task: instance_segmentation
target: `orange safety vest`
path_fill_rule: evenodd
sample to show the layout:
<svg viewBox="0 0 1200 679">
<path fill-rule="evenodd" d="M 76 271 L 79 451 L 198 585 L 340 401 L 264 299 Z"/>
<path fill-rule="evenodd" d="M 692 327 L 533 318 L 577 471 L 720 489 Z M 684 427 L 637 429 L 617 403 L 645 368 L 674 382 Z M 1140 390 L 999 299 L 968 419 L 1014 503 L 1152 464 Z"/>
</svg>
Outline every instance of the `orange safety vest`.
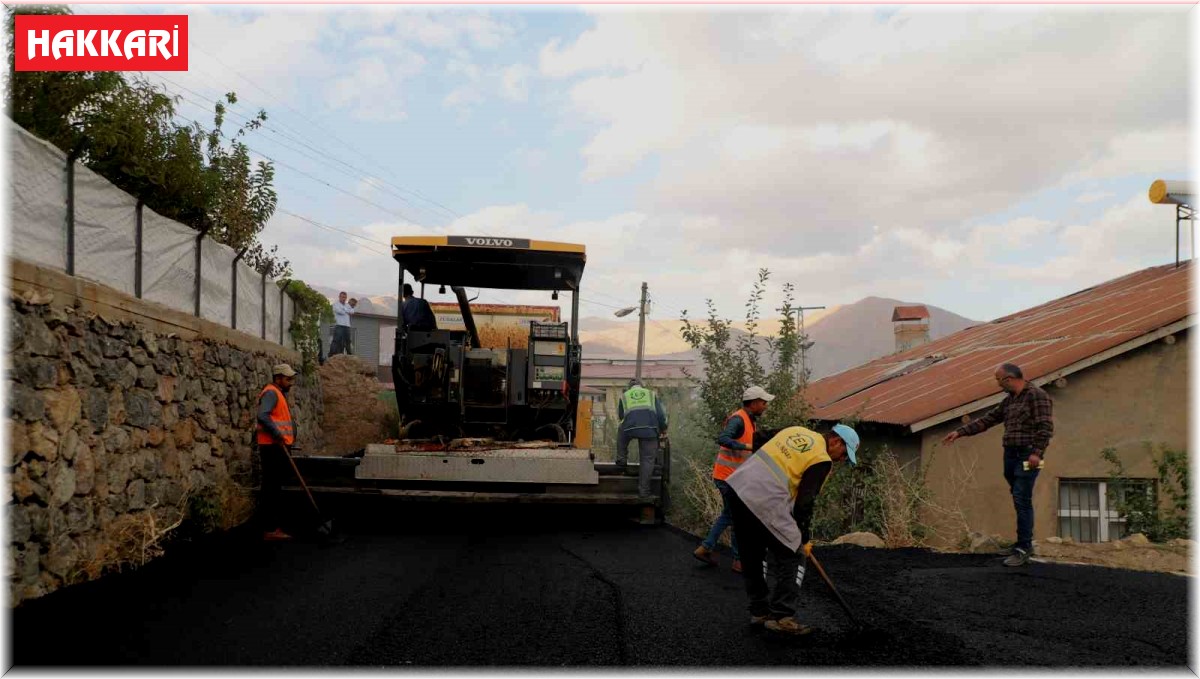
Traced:
<svg viewBox="0 0 1200 679">
<path fill-rule="evenodd" d="M 276 393 L 276 403 L 269 416 L 283 438 L 283 442 L 287 445 L 292 445 L 294 441 L 294 425 L 286 398 L 281 390 L 273 384 L 267 384 L 260 393 L 259 400 L 271 389 Z M 258 444 L 265 445 L 277 443 L 273 435 L 260 424 L 256 424 L 257 431 L 256 438 Z"/>
<path fill-rule="evenodd" d="M 741 416 L 743 423 L 743 434 L 735 440 L 748 446 L 748 450 L 735 450 L 722 446 L 718 452 L 712 475 L 715 480 L 726 480 L 741 464 L 753 454 L 753 440 L 755 429 L 753 421 L 749 414 L 743 409 L 739 409 L 730 415 L 730 417 Z"/>
</svg>

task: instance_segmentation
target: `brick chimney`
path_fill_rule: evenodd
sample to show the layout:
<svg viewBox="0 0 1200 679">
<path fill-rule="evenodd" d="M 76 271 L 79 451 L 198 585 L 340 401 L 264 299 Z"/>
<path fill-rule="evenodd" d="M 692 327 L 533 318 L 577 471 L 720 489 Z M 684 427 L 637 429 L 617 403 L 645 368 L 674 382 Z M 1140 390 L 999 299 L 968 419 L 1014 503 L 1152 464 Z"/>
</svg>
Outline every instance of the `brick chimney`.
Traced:
<svg viewBox="0 0 1200 679">
<path fill-rule="evenodd" d="M 925 305 L 915 305 L 913 306 L 898 306 L 894 308 L 892 317 L 895 339 L 895 352 L 901 352 L 928 343 L 930 339 L 929 330 L 929 323 L 930 315 Z"/>
</svg>

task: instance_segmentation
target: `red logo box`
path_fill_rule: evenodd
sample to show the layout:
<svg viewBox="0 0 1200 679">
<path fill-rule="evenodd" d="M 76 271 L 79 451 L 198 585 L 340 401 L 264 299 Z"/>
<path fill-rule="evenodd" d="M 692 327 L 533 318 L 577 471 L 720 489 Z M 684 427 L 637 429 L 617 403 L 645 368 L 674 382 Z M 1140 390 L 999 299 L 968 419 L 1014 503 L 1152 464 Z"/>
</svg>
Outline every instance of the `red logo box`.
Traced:
<svg viewBox="0 0 1200 679">
<path fill-rule="evenodd" d="M 188 71 L 188 15 L 16 15 L 15 20 L 15 71 Z"/>
</svg>

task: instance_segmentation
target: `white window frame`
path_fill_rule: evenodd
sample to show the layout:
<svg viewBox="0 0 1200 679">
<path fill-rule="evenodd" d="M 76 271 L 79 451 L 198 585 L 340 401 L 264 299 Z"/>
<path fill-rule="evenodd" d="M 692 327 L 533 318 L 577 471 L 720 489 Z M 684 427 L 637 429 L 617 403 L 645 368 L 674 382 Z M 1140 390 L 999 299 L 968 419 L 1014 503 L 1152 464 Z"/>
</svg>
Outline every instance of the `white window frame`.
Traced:
<svg viewBox="0 0 1200 679">
<path fill-rule="evenodd" d="M 1093 484 L 1098 485 L 1099 499 L 1098 509 L 1064 509 L 1060 506 L 1057 513 L 1060 518 L 1098 518 L 1098 543 L 1111 542 L 1109 534 L 1109 522 L 1125 523 L 1126 519 L 1113 510 L 1108 508 L 1107 495 L 1107 482 L 1084 479 L 1071 479 L 1060 479 L 1060 488 L 1062 483 L 1078 485 Z M 1059 523 L 1059 533 L 1063 532 Z M 1061 502 L 1061 490 L 1058 496 Z"/>
</svg>

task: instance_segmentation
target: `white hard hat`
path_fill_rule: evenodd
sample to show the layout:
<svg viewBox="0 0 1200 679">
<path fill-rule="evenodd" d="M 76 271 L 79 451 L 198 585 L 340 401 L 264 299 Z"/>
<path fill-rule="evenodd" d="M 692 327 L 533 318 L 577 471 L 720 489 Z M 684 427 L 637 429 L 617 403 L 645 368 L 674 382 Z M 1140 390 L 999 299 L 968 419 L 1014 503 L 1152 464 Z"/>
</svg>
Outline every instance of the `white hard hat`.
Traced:
<svg viewBox="0 0 1200 679">
<path fill-rule="evenodd" d="M 761 399 L 769 403 L 776 397 L 770 394 L 760 386 L 754 385 L 745 390 L 742 397 L 743 402 Z"/>
</svg>

